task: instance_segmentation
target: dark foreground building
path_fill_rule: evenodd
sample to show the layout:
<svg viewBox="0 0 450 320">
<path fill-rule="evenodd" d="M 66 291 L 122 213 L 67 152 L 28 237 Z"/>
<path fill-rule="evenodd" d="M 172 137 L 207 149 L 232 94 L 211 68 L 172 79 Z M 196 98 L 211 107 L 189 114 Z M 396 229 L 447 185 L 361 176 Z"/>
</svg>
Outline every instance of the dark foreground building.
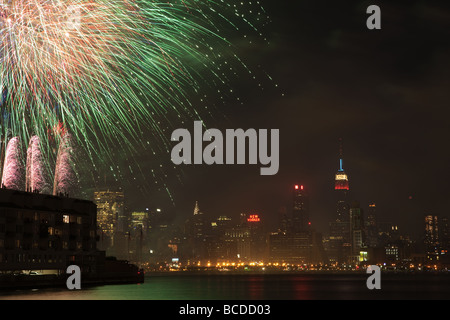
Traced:
<svg viewBox="0 0 450 320">
<path fill-rule="evenodd" d="M 95 280 L 104 279 L 110 276 L 112 270 L 116 279 L 125 281 L 138 273 L 137 268 L 124 262 L 105 258 L 105 252 L 97 250 L 97 206 L 90 201 L 59 196 L 19 191 L 2 188 L 0 192 L 0 275 L 4 278 L 12 275 L 16 276 L 33 275 L 50 275 L 56 278 L 63 275 L 67 277 L 66 272 L 68 265 L 78 265 L 85 279 Z M 117 270 L 128 271 L 118 275 Z M 127 266 L 119 267 L 120 263 Z"/>
</svg>

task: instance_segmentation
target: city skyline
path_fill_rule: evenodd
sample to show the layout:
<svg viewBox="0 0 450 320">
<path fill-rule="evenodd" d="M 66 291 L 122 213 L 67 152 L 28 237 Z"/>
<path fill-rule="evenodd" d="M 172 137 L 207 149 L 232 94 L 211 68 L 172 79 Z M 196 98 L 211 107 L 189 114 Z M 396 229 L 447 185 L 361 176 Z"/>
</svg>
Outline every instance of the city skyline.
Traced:
<svg viewBox="0 0 450 320">
<path fill-rule="evenodd" d="M 162 209 L 148 208 L 123 215 L 122 228 L 117 225 L 111 237 L 118 243 L 103 247 L 107 255 L 115 255 L 120 259 L 129 260 L 149 270 L 158 271 L 173 271 L 218 268 L 224 267 L 243 268 L 250 265 L 258 268 L 291 266 L 296 270 L 301 266 L 309 265 L 313 268 L 333 268 L 337 270 L 359 267 L 369 264 L 376 264 L 400 270 L 420 270 L 438 265 L 445 270 L 450 241 L 448 217 L 430 215 L 424 216 L 420 224 L 424 236 L 416 240 L 402 231 L 401 226 L 378 219 L 376 204 L 372 203 L 365 209 L 356 200 L 347 205 L 347 212 L 341 212 L 338 205 L 334 221 L 329 221 L 329 232 L 322 234 L 309 222 L 309 196 L 304 185 L 294 185 L 291 191 L 291 206 L 277 213 L 277 220 L 275 224 L 262 215 L 254 212 L 241 212 L 238 217 L 209 215 L 203 211 L 197 200 L 190 213 L 181 224 L 173 224 L 167 220 Z M 104 192 L 107 197 L 98 197 L 99 203 L 109 203 L 110 208 L 101 214 L 113 217 L 119 215 L 114 208 L 122 207 L 124 198 L 118 203 L 114 199 L 116 192 Z M 99 235 L 108 231 L 99 224 Z"/>
<path fill-rule="evenodd" d="M 337 186 L 337 175 L 344 173 L 342 147 L 343 139 L 339 138 L 335 141 L 336 149 L 334 160 L 334 169 L 327 170 L 331 173 L 326 186 L 319 186 L 317 190 L 328 189 L 326 193 L 320 194 L 309 186 L 317 186 L 317 181 L 312 181 L 309 185 L 296 179 L 284 184 L 282 189 L 277 189 L 264 190 L 264 196 L 258 199 L 265 198 L 272 193 L 278 196 L 278 202 L 271 201 L 272 205 L 266 206 L 259 204 L 252 207 L 251 202 L 257 202 L 254 197 L 247 203 L 240 198 L 242 206 L 235 206 L 233 210 L 225 210 L 199 192 L 198 197 L 186 199 L 184 208 L 179 209 L 170 204 L 165 206 L 161 203 L 150 201 L 145 206 L 131 206 L 129 212 L 151 206 L 164 208 L 167 220 L 176 224 L 184 220 L 191 213 L 191 208 L 197 201 L 201 202 L 205 212 L 212 218 L 222 216 L 238 217 L 243 212 L 259 214 L 272 223 L 277 222 L 277 217 L 281 207 L 285 207 L 290 211 L 292 206 L 290 192 L 295 186 L 304 188 L 310 195 L 311 208 L 309 210 L 309 219 L 316 229 L 326 235 L 329 231 L 329 223 L 336 218 L 336 192 L 345 191 L 346 202 L 349 207 L 356 200 L 366 212 L 374 203 L 377 207 L 377 215 L 379 220 L 388 223 L 399 226 L 403 232 L 417 239 L 423 236 L 422 224 L 424 216 L 437 213 L 425 211 L 415 215 L 416 220 L 404 221 L 400 215 L 389 215 L 389 207 L 380 205 L 384 201 L 376 201 L 372 198 L 364 195 L 364 191 L 354 182 L 360 180 L 353 175 L 345 175 L 346 184 L 342 191 Z M 408 196 L 404 210 L 411 209 L 411 196 Z M 347 171 L 352 171 L 347 159 L 345 160 Z M 325 198 L 327 204 L 317 206 Z M 249 191 L 244 196 L 251 196 L 253 192 Z M 359 199 L 355 195 L 363 195 Z"/>
</svg>

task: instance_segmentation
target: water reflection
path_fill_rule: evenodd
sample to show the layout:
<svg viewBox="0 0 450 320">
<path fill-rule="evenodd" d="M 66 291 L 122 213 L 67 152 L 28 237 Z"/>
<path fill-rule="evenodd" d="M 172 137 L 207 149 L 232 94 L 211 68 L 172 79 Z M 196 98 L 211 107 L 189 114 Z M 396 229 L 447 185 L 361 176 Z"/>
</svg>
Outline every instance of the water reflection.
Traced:
<svg viewBox="0 0 450 320">
<path fill-rule="evenodd" d="M 382 277 L 382 290 L 369 290 L 366 286 L 366 279 L 365 275 L 283 274 L 230 274 L 222 275 L 194 274 L 180 275 L 169 274 L 169 275 L 147 277 L 145 283 L 141 284 L 100 286 L 71 291 L 64 289 L 51 289 L 0 291 L 0 300 L 317 300 L 324 299 L 328 300 L 373 299 L 450 299 L 450 275 L 437 277 L 426 277 L 402 276 Z"/>
</svg>

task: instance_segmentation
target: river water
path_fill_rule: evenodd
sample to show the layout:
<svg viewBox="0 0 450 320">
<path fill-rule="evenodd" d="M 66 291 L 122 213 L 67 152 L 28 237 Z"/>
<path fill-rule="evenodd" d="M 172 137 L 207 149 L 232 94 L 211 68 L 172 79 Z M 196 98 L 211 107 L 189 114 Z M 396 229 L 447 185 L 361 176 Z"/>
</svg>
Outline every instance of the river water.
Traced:
<svg viewBox="0 0 450 320">
<path fill-rule="evenodd" d="M 450 299 L 450 274 L 395 274 L 381 275 L 381 289 L 369 290 L 366 285 L 368 275 L 362 274 L 337 274 L 297 273 L 275 274 L 194 274 L 166 273 L 146 276 L 145 282 L 140 284 L 112 285 L 89 287 L 71 291 L 65 288 L 53 289 L 14 290 L 0 292 L 0 300 L 349 300 L 400 299 L 405 300 Z"/>
</svg>

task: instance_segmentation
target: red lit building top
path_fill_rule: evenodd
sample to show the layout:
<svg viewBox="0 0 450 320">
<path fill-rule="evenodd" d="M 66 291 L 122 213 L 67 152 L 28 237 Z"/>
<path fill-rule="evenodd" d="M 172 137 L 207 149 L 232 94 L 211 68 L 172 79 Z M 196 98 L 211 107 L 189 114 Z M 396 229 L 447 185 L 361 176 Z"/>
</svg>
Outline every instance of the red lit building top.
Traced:
<svg viewBox="0 0 450 320">
<path fill-rule="evenodd" d="M 342 171 L 338 171 L 336 175 L 335 176 L 335 190 L 349 190 L 349 185 L 348 176 Z"/>
<path fill-rule="evenodd" d="M 251 215 L 247 218 L 248 223 L 249 222 L 260 222 L 260 220 L 259 215 L 255 214 L 253 214 Z"/>
<path fill-rule="evenodd" d="M 349 183 L 347 174 L 344 172 L 343 165 L 343 152 L 342 139 L 339 139 L 339 168 L 335 176 L 335 190 L 349 190 Z"/>
</svg>

